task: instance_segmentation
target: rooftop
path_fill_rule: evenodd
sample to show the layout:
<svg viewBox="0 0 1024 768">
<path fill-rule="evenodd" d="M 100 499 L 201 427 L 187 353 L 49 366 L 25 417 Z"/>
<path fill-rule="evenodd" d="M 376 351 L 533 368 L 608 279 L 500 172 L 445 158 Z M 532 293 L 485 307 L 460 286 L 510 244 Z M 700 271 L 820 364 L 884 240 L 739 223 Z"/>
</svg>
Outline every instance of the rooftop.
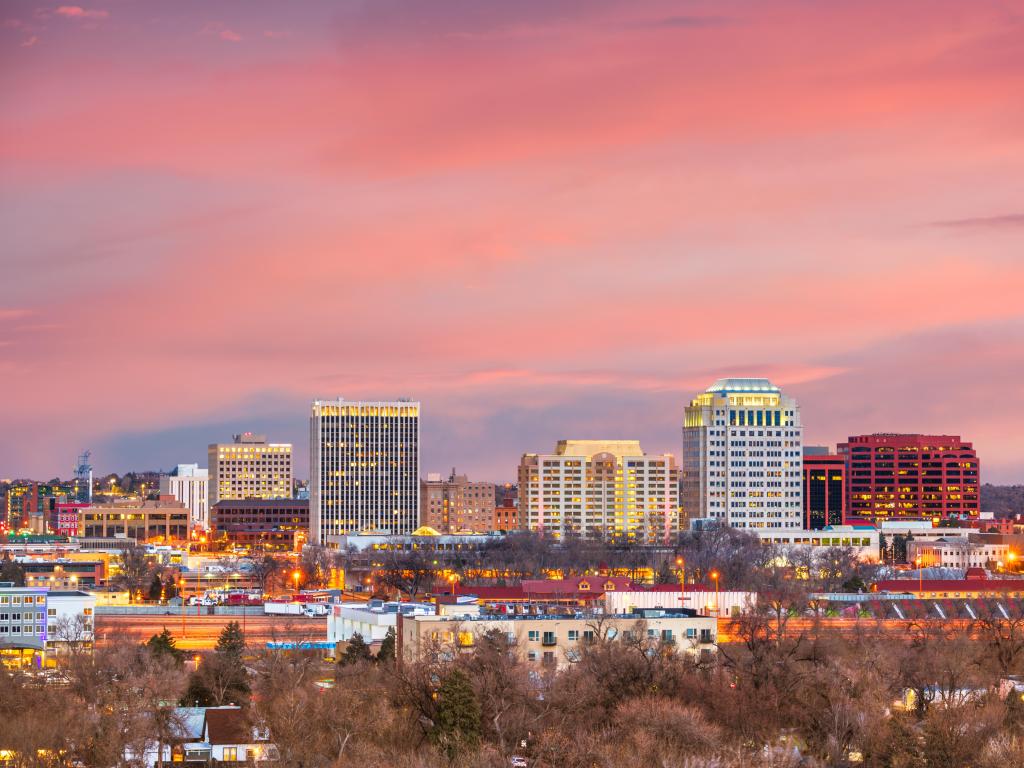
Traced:
<svg viewBox="0 0 1024 768">
<path fill-rule="evenodd" d="M 758 392 L 779 393 L 780 389 L 765 378 L 727 378 L 718 380 L 704 391 L 708 393 Z"/>
</svg>

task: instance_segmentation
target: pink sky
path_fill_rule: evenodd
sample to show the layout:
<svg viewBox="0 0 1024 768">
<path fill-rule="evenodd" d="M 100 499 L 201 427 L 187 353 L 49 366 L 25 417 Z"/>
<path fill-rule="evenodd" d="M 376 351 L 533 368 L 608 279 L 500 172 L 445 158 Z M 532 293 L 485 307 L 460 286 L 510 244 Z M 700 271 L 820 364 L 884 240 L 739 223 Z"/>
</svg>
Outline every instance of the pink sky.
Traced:
<svg viewBox="0 0 1024 768">
<path fill-rule="evenodd" d="M 766 375 L 800 398 L 808 443 L 832 443 L 866 430 L 960 433 L 981 451 L 984 480 L 1024 481 L 1024 10 L 1018 2 L 752 0 L 748 2 L 446 1 L 137 3 L 122 0 L 80 5 L 5 2 L 0 9 L 0 276 L 0 477 L 67 475 L 80 448 L 92 447 L 98 472 L 204 462 L 206 444 L 247 428 L 295 443 L 304 472 L 308 402 L 315 397 L 416 398 L 424 402 L 423 472 L 459 467 L 482 479 L 511 480 L 521 452 L 548 450 L 563 437 L 638 437 L 649 451 L 680 452 L 681 410 L 692 395 L 723 375 Z"/>
</svg>

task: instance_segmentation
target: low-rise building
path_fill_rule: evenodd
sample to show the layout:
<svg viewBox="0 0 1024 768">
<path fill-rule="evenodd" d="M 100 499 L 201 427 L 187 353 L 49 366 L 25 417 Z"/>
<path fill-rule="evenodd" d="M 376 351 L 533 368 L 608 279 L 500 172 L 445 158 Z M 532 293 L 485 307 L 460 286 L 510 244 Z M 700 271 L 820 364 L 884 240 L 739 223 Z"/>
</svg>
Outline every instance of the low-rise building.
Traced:
<svg viewBox="0 0 1024 768">
<path fill-rule="evenodd" d="M 880 580 L 871 586 L 872 592 L 912 595 L 916 598 L 929 600 L 970 599 L 1001 597 L 1016 599 L 1024 598 L 1024 578 L 1007 578 L 991 579 L 983 569 L 973 568 L 967 571 L 963 579 L 908 578 Z"/>
<path fill-rule="evenodd" d="M 934 541 L 921 541 L 914 539 L 907 542 L 907 562 L 924 567 L 969 568 L 982 568 L 995 569 L 1007 564 L 1010 553 L 1010 546 L 1006 543 L 994 541 L 972 541 L 967 535 L 942 537 Z"/>
<path fill-rule="evenodd" d="M 94 588 L 106 582 L 107 558 L 93 556 L 89 559 L 75 559 L 68 557 L 53 559 L 46 559 L 35 557 L 24 557 L 16 558 L 19 566 L 24 570 L 26 586 L 56 590 L 69 590 Z"/>
<path fill-rule="evenodd" d="M 349 642 L 357 633 L 368 643 L 379 642 L 385 638 L 389 630 L 395 630 L 397 626 L 397 617 L 400 612 L 404 616 L 436 614 L 435 606 L 431 604 L 406 602 L 402 603 L 372 600 L 367 603 L 342 603 L 332 605 L 328 614 L 327 631 L 327 640 L 332 643 Z"/>
<path fill-rule="evenodd" d="M 875 562 L 879 560 L 879 531 L 871 526 L 836 525 L 826 527 L 820 530 L 751 528 L 750 532 L 758 536 L 763 544 L 781 547 L 804 547 L 819 548 L 840 547 L 854 549 L 859 559 L 868 562 Z"/>
<path fill-rule="evenodd" d="M 185 505 L 172 496 L 161 495 L 157 500 L 134 500 L 92 505 L 80 511 L 79 535 L 86 537 L 107 537 L 122 536 L 142 542 L 188 541 L 191 511 Z"/>
<path fill-rule="evenodd" d="M 58 653 L 91 649 L 94 641 L 94 617 L 97 598 L 88 592 L 77 590 L 50 590 L 46 596 L 47 625 L 46 646 L 47 651 Z"/>
<path fill-rule="evenodd" d="M 562 668 L 576 662 L 587 643 L 614 641 L 639 642 L 674 648 L 678 652 L 697 655 L 715 652 L 717 637 L 717 618 L 698 615 L 694 611 L 681 609 L 641 609 L 627 614 L 581 613 L 570 615 L 488 615 L 461 617 L 426 615 L 402 617 L 398 625 L 399 657 L 406 661 L 413 661 L 431 654 L 450 655 L 471 651 L 481 636 L 496 632 L 521 653 L 526 661 Z"/>
<path fill-rule="evenodd" d="M 210 516 L 210 526 L 215 539 L 242 546 L 268 550 L 294 550 L 309 537 L 309 501 L 298 499 L 246 499 L 242 500 L 221 500 L 212 506 Z"/>
<path fill-rule="evenodd" d="M 16 587 L 10 582 L 0 582 L 0 665 L 14 668 L 41 667 L 45 653 L 47 624 L 46 596 L 47 590 L 40 587 Z"/>
</svg>

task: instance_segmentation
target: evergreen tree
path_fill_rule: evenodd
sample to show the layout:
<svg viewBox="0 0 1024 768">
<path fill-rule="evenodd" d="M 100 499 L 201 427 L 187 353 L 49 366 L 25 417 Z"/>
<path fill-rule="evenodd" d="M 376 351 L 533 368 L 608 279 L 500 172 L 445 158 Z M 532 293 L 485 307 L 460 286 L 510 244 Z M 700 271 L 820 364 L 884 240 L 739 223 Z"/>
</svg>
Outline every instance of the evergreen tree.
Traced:
<svg viewBox="0 0 1024 768">
<path fill-rule="evenodd" d="M 152 581 L 149 588 L 149 599 L 155 601 L 160 600 L 163 589 L 163 584 L 158 573 L 154 573 Z"/>
<path fill-rule="evenodd" d="M 15 587 L 25 587 L 25 572 L 23 567 L 11 558 L 9 552 L 4 551 L 3 560 L 0 560 L 0 581 L 7 582 L 12 582 Z"/>
<path fill-rule="evenodd" d="M 165 656 L 170 658 L 179 663 L 183 660 L 184 652 L 177 648 L 175 638 L 165 626 L 161 633 L 153 635 L 145 644 L 149 652 L 156 656 Z"/>
<path fill-rule="evenodd" d="M 241 664 L 243 655 L 245 650 L 245 639 L 242 633 L 240 625 L 238 621 L 232 621 L 226 625 L 219 636 L 217 644 L 215 648 L 215 652 L 226 658 Z"/>
<path fill-rule="evenodd" d="M 433 735 L 434 740 L 445 752 L 450 760 L 468 750 L 475 750 L 479 743 L 481 734 L 481 713 L 480 706 L 470 681 L 466 674 L 458 669 L 454 669 L 443 681 L 438 692 L 438 703 Z"/>
<path fill-rule="evenodd" d="M 360 633 L 355 633 L 349 641 L 347 646 L 339 659 L 340 665 L 348 665 L 357 663 L 361 661 L 373 661 L 373 656 L 369 646 L 364 640 Z"/>
<path fill-rule="evenodd" d="M 376 658 L 377 662 L 388 663 L 394 662 L 396 658 L 396 638 L 394 628 L 389 628 L 377 654 Z"/>
</svg>

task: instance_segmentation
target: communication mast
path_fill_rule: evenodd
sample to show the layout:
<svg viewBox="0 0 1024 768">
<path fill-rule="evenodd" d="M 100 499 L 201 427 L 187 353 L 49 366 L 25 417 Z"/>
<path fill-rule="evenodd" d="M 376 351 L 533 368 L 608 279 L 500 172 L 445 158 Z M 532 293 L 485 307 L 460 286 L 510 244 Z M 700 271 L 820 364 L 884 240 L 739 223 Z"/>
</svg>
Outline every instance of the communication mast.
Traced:
<svg viewBox="0 0 1024 768">
<path fill-rule="evenodd" d="M 91 455 L 91 450 L 85 450 L 78 458 L 78 464 L 75 470 L 75 475 L 79 488 L 79 500 L 87 502 L 91 504 L 93 495 L 93 468 L 89 462 Z M 83 492 L 82 487 L 84 483 L 85 491 Z"/>
</svg>

